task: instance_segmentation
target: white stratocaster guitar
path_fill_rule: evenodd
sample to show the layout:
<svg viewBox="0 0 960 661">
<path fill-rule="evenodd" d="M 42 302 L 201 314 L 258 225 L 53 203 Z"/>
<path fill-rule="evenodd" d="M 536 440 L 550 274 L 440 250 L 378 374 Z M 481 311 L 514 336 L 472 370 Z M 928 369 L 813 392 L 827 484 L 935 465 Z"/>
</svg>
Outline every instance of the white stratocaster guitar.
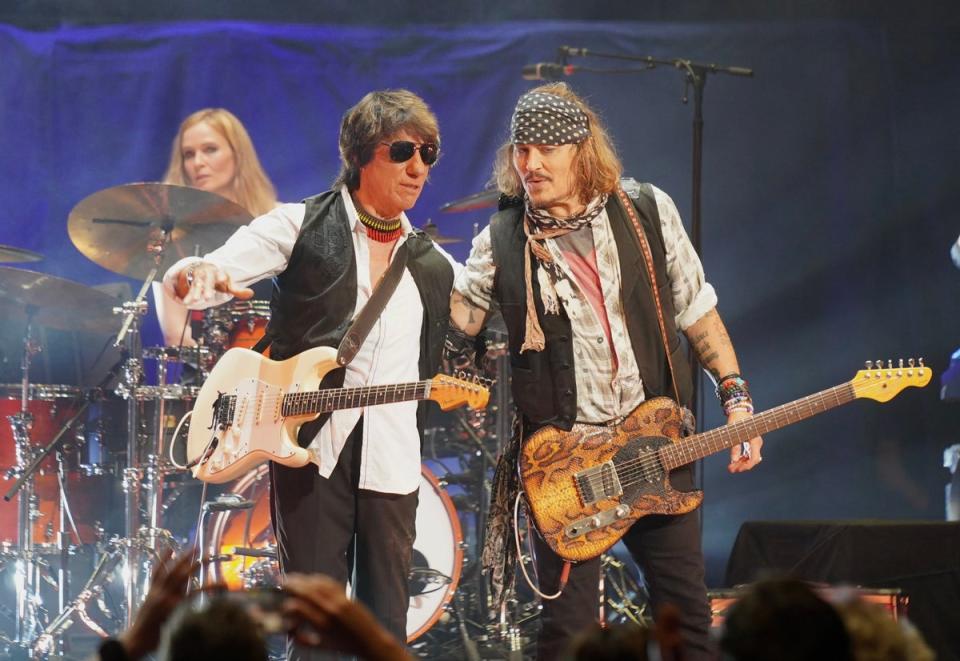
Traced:
<svg viewBox="0 0 960 661">
<path fill-rule="evenodd" d="M 283 361 L 275 361 L 249 349 L 235 348 L 228 350 L 215 366 L 201 388 L 193 409 L 187 440 L 187 455 L 194 477 L 209 483 L 222 483 L 238 478 L 257 465 L 270 460 L 292 467 L 299 467 L 318 460 L 296 442 L 299 427 L 325 412 L 405 401 L 431 399 L 446 411 L 466 404 L 475 409 L 486 407 L 490 391 L 478 384 L 449 376 L 437 375 L 433 379 L 408 383 L 350 388 L 317 389 L 322 379 L 330 370 L 338 368 L 335 348 L 317 347 Z"/>
</svg>

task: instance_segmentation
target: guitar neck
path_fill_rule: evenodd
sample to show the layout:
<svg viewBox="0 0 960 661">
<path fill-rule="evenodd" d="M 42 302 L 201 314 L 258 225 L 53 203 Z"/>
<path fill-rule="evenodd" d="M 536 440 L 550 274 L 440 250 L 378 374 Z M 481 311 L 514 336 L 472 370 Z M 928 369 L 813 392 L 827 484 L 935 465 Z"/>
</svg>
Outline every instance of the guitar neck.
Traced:
<svg viewBox="0 0 960 661">
<path fill-rule="evenodd" d="M 427 399 L 430 394 L 431 380 L 397 384 L 368 386 L 349 388 L 334 388 L 305 392 L 291 393 L 284 395 L 282 413 L 284 417 L 300 416 L 351 408 L 359 408 L 371 405 L 379 405 L 407 401 Z"/>
<path fill-rule="evenodd" d="M 665 467 L 671 469 L 687 464 L 758 436 L 784 427 L 850 402 L 857 397 L 851 383 L 845 383 L 771 409 L 747 419 L 686 438 L 661 450 L 661 457 Z"/>
</svg>

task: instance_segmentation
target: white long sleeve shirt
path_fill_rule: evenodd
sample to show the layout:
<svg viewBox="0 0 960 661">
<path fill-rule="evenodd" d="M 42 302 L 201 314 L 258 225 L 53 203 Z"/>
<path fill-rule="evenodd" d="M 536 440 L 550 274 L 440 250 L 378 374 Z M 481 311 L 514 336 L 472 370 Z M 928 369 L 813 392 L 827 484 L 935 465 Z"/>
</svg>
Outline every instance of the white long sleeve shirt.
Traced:
<svg viewBox="0 0 960 661">
<path fill-rule="evenodd" d="M 348 436 L 362 415 L 364 419 L 359 489 L 406 495 L 417 489 L 420 481 L 420 439 L 416 424 L 417 401 L 335 411 L 310 444 L 320 459 L 320 475 L 330 477 Z M 419 381 L 420 337 L 424 311 L 416 284 L 408 270 L 403 275 L 394 293 L 352 362 L 346 368 L 344 388 Z M 222 268 L 237 286 L 245 287 L 260 280 L 278 275 L 286 268 L 305 216 L 306 205 L 301 202 L 281 205 L 236 231 L 225 244 L 202 258 Z M 368 302 L 373 289 L 370 277 L 370 256 L 365 229 L 359 220 L 351 197 L 345 187 L 340 191 L 351 227 L 357 272 L 357 299 L 354 315 Z M 175 280 L 182 269 L 198 259 L 190 257 L 178 261 L 164 275 L 164 288 L 173 296 Z M 192 306 L 200 309 L 230 300 L 230 295 L 219 293 L 207 303 Z M 462 267 L 438 246 L 438 250 L 451 262 L 456 277 Z M 404 213 L 400 219 L 406 235 L 413 228 Z M 400 237 L 397 247 L 406 239 Z"/>
</svg>

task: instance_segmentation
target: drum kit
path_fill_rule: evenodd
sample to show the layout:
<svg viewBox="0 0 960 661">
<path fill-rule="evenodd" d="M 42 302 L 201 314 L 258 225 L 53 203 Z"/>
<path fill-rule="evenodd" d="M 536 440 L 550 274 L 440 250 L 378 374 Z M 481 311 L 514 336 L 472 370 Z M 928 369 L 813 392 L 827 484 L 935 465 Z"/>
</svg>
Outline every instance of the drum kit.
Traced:
<svg viewBox="0 0 960 661">
<path fill-rule="evenodd" d="M 15 586 L 16 609 L 11 614 L 12 631 L 2 631 L 6 656 L 29 658 L 68 654 L 67 631 L 78 621 L 100 636 L 126 625 L 145 594 L 153 561 L 160 550 L 177 545 L 175 535 L 163 527 L 163 514 L 170 501 L 163 489 L 178 472 L 169 458 L 171 422 L 188 409 L 196 388 L 174 379 L 192 359 L 213 360 L 209 346 L 195 349 L 141 348 L 140 329 L 148 287 L 174 259 L 219 246 L 236 228 L 252 220 L 246 211 L 222 197 L 192 188 L 159 184 L 130 184 L 100 191 L 81 201 L 70 213 L 67 230 L 75 246 L 90 259 L 113 272 L 144 281 L 135 299 L 123 302 L 100 290 L 54 276 L 20 268 L 0 267 L 0 310 L 7 329 L 22 328 L 19 383 L 0 384 L 0 411 L 6 419 L 0 429 L 0 457 L 4 500 L 0 504 L 0 564 Z M 80 385 L 42 384 L 32 382 L 31 366 L 39 352 L 48 348 L 39 340 L 49 329 L 110 339 L 122 357 L 99 383 Z M 39 261 L 41 255 L 17 248 L 0 246 L 0 261 L 11 262 Z M 94 568 L 80 590 L 71 590 L 71 583 L 84 572 L 77 564 L 88 560 Z M 257 311 L 227 319 L 226 342 L 230 342 L 230 328 Z M 55 605 L 46 597 L 52 585 L 57 594 Z M 157 381 L 145 379 L 145 366 Z"/>
<path fill-rule="evenodd" d="M 208 487 L 188 477 L 180 427 L 206 374 L 227 348 L 252 346 L 263 336 L 270 314 L 266 300 L 235 301 L 188 318 L 197 346 L 142 347 L 141 328 L 149 288 L 175 260 L 215 249 L 251 217 L 245 210 L 220 196 L 193 188 L 140 182 L 106 189 L 84 198 L 69 214 L 68 235 L 81 253 L 112 272 L 143 282 L 133 300 L 122 300 L 96 288 L 22 268 L 0 266 L 0 310 L 7 328 L 23 329 L 15 341 L 20 352 L 19 383 L 0 384 L 0 489 L 0 576 L 14 586 L 16 609 L 0 610 L 0 654 L 8 658 L 72 658 L 83 650 L 83 638 L 112 635 L 127 625 L 145 595 L 153 565 L 160 551 L 195 544 L 210 561 L 199 577 L 201 584 L 218 583 L 236 589 L 278 585 L 276 545 L 270 524 L 266 466 L 259 467 L 232 484 Z M 425 438 L 407 640 L 418 657 L 439 658 L 465 654 L 468 659 L 484 657 L 523 658 L 539 608 L 533 593 L 519 588 L 501 611 L 491 614 L 479 563 L 491 476 L 497 453 L 511 432 L 507 350 L 502 332 L 493 331 L 480 373 L 493 385 L 491 403 L 485 412 L 459 411 L 441 414 Z M 96 384 L 73 385 L 32 383 L 31 368 L 48 329 L 79 333 L 114 346 L 119 359 Z M 607 557 L 605 574 L 614 587 L 611 612 L 638 616 L 633 601 L 643 590 Z M 485 192 L 444 206 L 447 213 L 495 205 L 497 197 Z M 40 254 L 0 245 L 0 263 L 39 262 Z M 459 240 L 442 236 L 431 220 L 422 228 L 440 244 Z"/>
</svg>

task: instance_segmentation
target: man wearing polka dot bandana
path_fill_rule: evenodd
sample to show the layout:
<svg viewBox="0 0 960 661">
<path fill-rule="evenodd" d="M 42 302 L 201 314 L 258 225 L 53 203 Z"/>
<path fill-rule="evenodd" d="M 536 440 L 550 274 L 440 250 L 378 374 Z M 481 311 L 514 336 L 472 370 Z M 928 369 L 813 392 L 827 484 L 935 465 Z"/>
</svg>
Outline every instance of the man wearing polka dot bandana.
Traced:
<svg viewBox="0 0 960 661">
<path fill-rule="evenodd" d="M 490 518 L 482 560 L 492 582 L 494 598 L 501 598 L 513 577 L 512 507 L 517 490 L 516 461 L 521 440 L 547 424 L 568 431 L 575 422 L 601 424 L 622 420 L 648 397 L 667 396 L 689 406 L 693 376 L 677 331 L 683 331 L 703 367 L 713 376 L 729 423 L 752 415 L 752 404 L 731 341 L 716 308 L 717 299 L 669 196 L 653 186 L 622 179 L 622 166 L 596 114 L 562 82 L 538 87 L 520 97 L 512 116 L 510 140 L 500 148 L 493 171 L 501 194 L 501 209 L 475 239 L 466 267 L 457 278 L 451 302 L 452 333 L 448 339 L 448 352 L 478 333 L 492 310 L 501 310 L 508 331 L 513 395 L 520 423 L 496 470 Z M 654 610 L 669 602 L 681 609 L 686 660 L 715 658 L 708 634 L 711 617 L 706 595 L 698 510 L 679 516 L 653 515 L 640 518 L 624 536 L 624 542 L 644 572 Z M 572 565 L 564 584 L 564 562 L 533 532 L 539 590 L 561 596 L 544 600 L 537 659 L 554 659 L 564 651 L 569 638 L 598 617 L 599 558 Z M 761 437 L 731 449 L 729 472 L 749 471 L 761 461 Z M 675 489 L 693 489 L 693 467 L 688 465 L 670 473 Z"/>
</svg>

